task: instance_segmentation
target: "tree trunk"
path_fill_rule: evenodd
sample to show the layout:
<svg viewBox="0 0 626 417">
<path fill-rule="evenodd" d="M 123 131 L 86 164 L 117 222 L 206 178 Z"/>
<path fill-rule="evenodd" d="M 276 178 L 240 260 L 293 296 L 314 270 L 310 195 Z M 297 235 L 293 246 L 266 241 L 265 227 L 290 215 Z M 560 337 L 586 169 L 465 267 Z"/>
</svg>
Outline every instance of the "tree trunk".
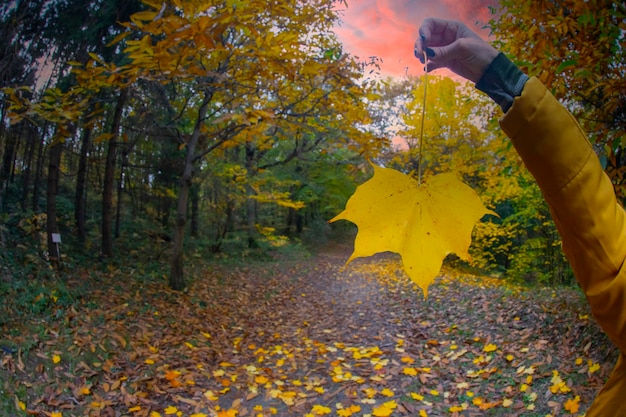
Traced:
<svg viewBox="0 0 626 417">
<path fill-rule="evenodd" d="M 193 183 L 190 188 L 191 204 L 191 216 L 190 233 L 192 237 L 197 238 L 199 231 L 199 189 L 200 187 L 198 183 Z"/>
<path fill-rule="evenodd" d="M 113 257 L 112 214 L 113 192 L 114 185 L 115 165 L 117 146 L 121 121 L 122 112 L 127 96 L 127 90 L 123 89 L 120 93 L 116 105 L 111 130 L 112 136 L 109 141 L 105 169 L 102 202 L 102 255 L 106 257 Z"/>
<path fill-rule="evenodd" d="M 88 127 L 83 130 L 83 135 L 79 159 L 79 164 L 77 172 L 75 195 L 75 219 L 77 230 L 77 237 L 80 242 L 84 242 L 86 238 L 86 196 L 87 192 L 86 188 L 87 180 L 87 158 L 91 137 L 91 128 Z"/>
<path fill-rule="evenodd" d="M 23 179 L 22 190 L 21 207 L 24 212 L 28 209 L 28 204 L 27 204 L 30 186 L 31 184 L 31 175 L 32 173 L 34 156 L 37 138 L 37 131 L 33 128 L 28 128 L 28 135 L 25 153 L 25 165 L 22 177 Z"/>
<path fill-rule="evenodd" d="M 47 218 L 47 235 L 49 259 L 53 268 L 56 269 L 60 266 L 60 258 L 59 247 L 57 243 L 53 242 L 53 235 L 58 233 L 56 198 L 60 173 L 60 165 L 63 148 L 63 142 L 58 141 L 52 144 L 49 149 L 49 160 L 48 171 L 46 208 Z"/>
<path fill-rule="evenodd" d="M 124 175 L 125 161 L 122 162 L 120 169 L 120 174 L 117 186 L 117 200 L 116 211 L 115 226 L 115 230 L 114 235 L 117 240 L 121 235 L 121 209 L 122 195 L 124 180 Z"/>
<path fill-rule="evenodd" d="M 5 146 L 3 156 L 2 165 L 0 168 L 0 183 L 2 187 L 0 190 L 4 194 L 6 191 L 10 182 L 10 179 L 15 157 L 16 142 L 14 129 L 10 129 L 5 137 Z"/>
<path fill-rule="evenodd" d="M 255 152 L 254 145 L 248 141 L 245 146 L 246 158 L 246 169 L 248 176 L 248 182 L 246 185 L 246 198 L 248 246 L 249 248 L 253 248 L 257 246 L 257 243 L 255 237 L 256 213 L 256 201 L 251 197 L 256 193 L 250 183 L 255 174 Z"/>
<path fill-rule="evenodd" d="M 196 146 L 201 136 L 201 127 L 207 112 L 208 105 L 211 99 L 211 95 L 205 92 L 205 100 L 199 109 L 193 133 L 187 142 L 186 146 L 187 150 L 182 178 L 181 177 L 180 188 L 178 198 L 176 220 L 173 242 L 173 249 L 169 281 L 169 286 L 175 290 L 183 290 L 186 286 L 186 282 L 184 274 L 184 248 L 183 248 L 189 191 L 193 178 L 193 166 Z"/>
<path fill-rule="evenodd" d="M 32 200 L 32 209 L 35 213 L 39 211 L 39 196 L 40 192 L 39 189 L 41 181 L 43 174 L 43 169 L 44 147 L 43 140 L 37 140 L 35 145 L 37 148 L 37 160 L 35 168 L 35 175 Z M 42 135 L 48 130 L 46 125 L 42 130 Z"/>
</svg>

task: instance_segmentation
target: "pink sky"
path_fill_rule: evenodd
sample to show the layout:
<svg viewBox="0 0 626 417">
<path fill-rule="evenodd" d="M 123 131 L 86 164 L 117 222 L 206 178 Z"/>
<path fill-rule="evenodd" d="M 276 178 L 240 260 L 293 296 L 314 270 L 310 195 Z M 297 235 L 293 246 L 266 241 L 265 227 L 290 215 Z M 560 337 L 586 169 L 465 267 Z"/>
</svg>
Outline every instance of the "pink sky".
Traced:
<svg viewBox="0 0 626 417">
<path fill-rule="evenodd" d="M 491 16 L 487 6 L 496 4 L 497 0 L 347 0 L 348 7 L 341 6 L 342 24 L 334 30 L 343 44 L 345 51 L 366 61 L 371 55 L 382 59 L 381 72 L 385 76 L 419 75 L 423 73 L 423 67 L 413 54 L 413 46 L 421 22 L 428 17 L 437 17 L 461 20 L 486 39 L 488 32 L 482 28 L 488 21 Z"/>
</svg>

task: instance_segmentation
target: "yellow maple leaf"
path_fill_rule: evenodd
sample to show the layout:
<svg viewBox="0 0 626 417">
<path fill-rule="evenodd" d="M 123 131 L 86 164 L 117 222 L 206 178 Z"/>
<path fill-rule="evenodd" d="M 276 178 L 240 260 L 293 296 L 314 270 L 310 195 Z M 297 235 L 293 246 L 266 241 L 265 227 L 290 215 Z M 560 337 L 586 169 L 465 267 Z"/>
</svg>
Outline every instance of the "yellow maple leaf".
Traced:
<svg viewBox="0 0 626 417">
<path fill-rule="evenodd" d="M 564 405 L 564 409 L 572 414 L 574 414 L 578 412 L 579 408 L 580 397 L 576 396 L 575 398 L 571 399 L 571 398 L 566 401 Z"/>
<path fill-rule="evenodd" d="M 392 414 L 394 409 L 397 408 L 397 403 L 394 401 L 389 401 L 377 407 L 374 407 L 373 412 L 372 410 L 372 415 L 378 417 L 386 417 L 391 415 Z"/>
<path fill-rule="evenodd" d="M 325 406 L 319 405 L 318 406 L 317 404 L 312 407 L 311 412 L 315 415 L 321 416 L 322 415 L 330 414 L 332 411 L 330 408 Z"/>
<path fill-rule="evenodd" d="M 269 380 L 266 376 L 262 375 L 259 375 L 255 377 L 255 382 L 259 384 L 265 384 L 269 382 Z"/>
<path fill-rule="evenodd" d="M 419 373 L 418 372 L 415 368 L 409 367 L 405 367 L 403 370 L 403 374 L 411 376 L 415 376 Z"/>
<path fill-rule="evenodd" d="M 164 413 L 167 415 L 172 415 L 177 413 L 178 411 L 177 407 L 173 406 L 169 406 L 165 408 Z"/>
<path fill-rule="evenodd" d="M 393 391 L 387 388 L 384 388 L 381 392 L 382 395 L 384 396 L 391 397 L 395 395 Z"/>
<path fill-rule="evenodd" d="M 492 352 L 497 350 L 497 346 L 494 344 L 490 343 L 486 345 L 485 345 L 483 349 L 486 352 Z"/>
<path fill-rule="evenodd" d="M 373 165 L 374 171 L 373 177 L 359 186 L 347 202 L 345 210 L 329 221 L 348 220 L 358 225 L 358 232 L 354 245 L 354 251 L 347 263 L 357 258 L 370 256 L 380 252 L 390 251 L 400 254 L 405 269 L 410 278 L 421 287 L 426 297 L 428 287 L 440 271 L 444 258 L 452 252 L 464 260 L 470 260 L 468 250 L 471 243 L 471 235 L 474 225 L 486 214 L 497 214 L 485 208 L 477 194 L 468 186 L 460 181 L 454 173 L 440 174 L 432 177 L 422 184 L 398 171 Z"/>
<path fill-rule="evenodd" d="M 417 401 L 421 401 L 425 398 L 421 395 L 413 392 L 410 393 L 411 398 Z"/>
<path fill-rule="evenodd" d="M 589 363 L 589 367 L 588 372 L 591 374 L 599 370 L 600 369 L 600 365 L 597 363 Z"/>
<path fill-rule="evenodd" d="M 178 378 L 181 374 L 181 372 L 177 370 L 167 370 L 164 376 L 168 381 L 172 381 Z"/>
</svg>

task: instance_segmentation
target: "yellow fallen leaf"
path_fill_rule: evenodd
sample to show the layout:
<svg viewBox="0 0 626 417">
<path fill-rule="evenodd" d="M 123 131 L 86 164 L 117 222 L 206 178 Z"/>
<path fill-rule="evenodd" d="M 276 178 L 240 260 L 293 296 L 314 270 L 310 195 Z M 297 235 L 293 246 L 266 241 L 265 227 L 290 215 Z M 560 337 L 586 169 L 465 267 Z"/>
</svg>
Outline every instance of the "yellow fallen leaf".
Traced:
<svg viewBox="0 0 626 417">
<path fill-rule="evenodd" d="M 390 416 L 393 412 L 394 409 L 397 408 L 397 404 L 394 400 L 386 402 L 378 407 L 374 407 L 373 412 L 372 410 L 372 415 L 378 417 L 385 417 Z"/>
<path fill-rule="evenodd" d="M 440 271 L 444 258 L 452 252 L 464 260 L 470 260 L 468 250 L 471 243 L 471 236 L 474 224 L 486 214 L 497 214 L 485 208 L 477 194 L 468 186 L 461 182 L 454 173 L 440 174 L 432 177 L 422 184 L 418 184 L 416 180 L 398 171 L 373 165 L 374 173 L 372 178 L 359 186 L 347 202 L 345 210 L 329 221 L 348 220 L 358 225 L 358 232 L 354 245 L 354 251 L 347 263 L 357 258 L 370 256 L 380 252 L 390 251 L 400 254 L 405 269 L 410 278 L 427 294 L 428 287 Z"/>
<path fill-rule="evenodd" d="M 255 377 L 255 382 L 258 384 L 265 384 L 269 382 L 269 380 L 266 376 L 262 375 L 260 375 Z"/>
<path fill-rule="evenodd" d="M 415 368 L 409 367 L 405 367 L 403 370 L 403 374 L 411 376 L 415 376 L 419 373 L 418 372 Z"/>
<path fill-rule="evenodd" d="M 497 346 L 494 344 L 490 344 L 492 343 L 485 345 L 483 349 L 486 352 L 492 352 L 497 350 Z"/>
<path fill-rule="evenodd" d="M 172 415 L 177 413 L 178 411 L 177 407 L 173 406 L 169 406 L 165 408 L 164 413 L 167 415 Z"/>
<path fill-rule="evenodd" d="M 387 388 L 385 388 L 381 391 L 381 395 L 388 397 L 391 397 L 395 395 L 393 391 Z"/>
<path fill-rule="evenodd" d="M 16 408 L 21 409 L 19 410 L 25 411 L 26 409 L 26 404 L 22 401 L 20 401 L 16 396 L 15 400 Z"/>
<path fill-rule="evenodd" d="M 421 395 L 413 392 L 410 393 L 411 398 L 417 401 L 421 401 L 425 398 Z"/>
<path fill-rule="evenodd" d="M 333 411 L 328 407 L 324 406 L 315 404 L 312 408 L 311 411 L 314 415 L 318 415 L 318 416 L 330 414 Z"/>
<path fill-rule="evenodd" d="M 600 369 L 600 365 L 597 363 L 591 363 L 587 366 L 589 366 L 588 372 L 591 374 L 599 370 Z"/>
<path fill-rule="evenodd" d="M 574 414 L 578 413 L 579 407 L 580 398 L 581 397 L 577 396 L 575 398 L 567 400 L 564 405 L 564 409 L 572 414 Z"/>
</svg>

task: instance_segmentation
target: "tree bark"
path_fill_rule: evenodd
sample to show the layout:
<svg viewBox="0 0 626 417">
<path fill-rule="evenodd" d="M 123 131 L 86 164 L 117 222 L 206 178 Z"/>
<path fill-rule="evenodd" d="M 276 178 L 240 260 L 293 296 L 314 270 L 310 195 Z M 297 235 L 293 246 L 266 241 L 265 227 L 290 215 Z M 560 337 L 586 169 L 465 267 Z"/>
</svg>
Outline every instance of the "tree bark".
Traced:
<svg viewBox="0 0 626 417">
<path fill-rule="evenodd" d="M 193 179 L 193 167 L 195 156 L 196 147 L 201 136 L 201 128 L 203 121 L 206 116 L 208 106 L 211 100 L 211 94 L 205 91 L 205 99 L 198 111 L 198 114 L 192 135 L 188 138 L 186 146 L 187 150 L 183 173 L 181 178 L 180 189 L 178 197 L 176 220 L 173 241 L 173 249 L 169 281 L 169 286 L 175 290 L 182 290 L 186 288 L 186 282 L 184 274 L 184 250 L 183 246 L 189 194 L 189 190 Z"/>
<path fill-rule="evenodd" d="M 113 194 L 115 174 L 115 163 L 117 151 L 117 146 L 121 121 L 122 111 L 126 101 L 127 94 L 127 90 L 123 89 L 118 97 L 115 109 L 111 130 L 112 136 L 109 141 L 105 169 L 102 202 L 102 255 L 106 257 L 113 257 L 113 252 L 112 215 Z"/>
<path fill-rule="evenodd" d="M 39 196 L 40 192 L 39 189 L 41 181 L 43 175 L 44 155 L 44 147 L 43 140 L 37 140 L 35 145 L 37 148 L 37 159 L 35 167 L 35 175 L 32 200 L 32 209 L 35 213 L 39 211 Z M 42 130 L 43 134 L 48 130 L 46 125 Z"/>
<path fill-rule="evenodd" d="M 60 255 L 57 243 L 53 242 L 53 234 L 58 233 L 57 215 L 56 198 L 60 173 L 60 165 L 64 142 L 59 141 L 52 144 L 49 149 L 49 157 L 46 206 L 47 220 L 47 235 L 49 260 L 54 269 L 58 269 L 60 262 Z"/>
<path fill-rule="evenodd" d="M 0 183 L 2 187 L 0 190 L 4 194 L 6 191 L 10 182 L 10 179 L 15 157 L 16 141 L 14 129 L 10 129 L 7 133 L 5 137 L 5 146 L 3 156 L 2 165 L 0 168 Z"/>
<path fill-rule="evenodd" d="M 121 235 L 121 209 L 122 195 L 124 183 L 124 174 L 125 162 L 123 159 L 120 169 L 120 174 L 117 186 L 117 202 L 116 209 L 115 226 L 115 230 L 114 235 L 117 240 Z"/>
<path fill-rule="evenodd" d="M 257 246 L 255 230 L 256 220 L 256 201 L 251 197 L 256 193 L 250 183 L 250 182 L 256 173 L 255 166 L 255 152 L 254 145 L 248 142 L 245 147 L 246 157 L 246 169 L 248 176 L 248 182 L 246 186 L 247 233 L 248 237 L 248 247 L 253 248 Z"/>
<path fill-rule="evenodd" d="M 86 196 L 87 192 L 86 188 L 87 168 L 87 158 L 91 137 L 91 128 L 88 127 L 83 130 L 83 134 L 79 159 L 79 164 L 77 172 L 75 195 L 75 219 L 77 230 L 77 237 L 80 242 L 84 242 L 86 238 Z"/>
<path fill-rule="evenodd" d="M 37 137 L 37 133 L 34 127 L 29 127 L 25 152 L 25 164 L 22 179 L 23 179 L 22 190 L 21 207 L 24 212 L 28 209 L 28 199 L 31 182 L 31 176 L 33 168 L 33 163 Z"/>
<path fill-rule="evenodd" d="M 200 185 L 197 183 L 192 183 L 190 190 L 191 200 L 191 216 L 190 233 L 192 237 L 197 238 L 199 233 L 199 191 Z"/>
</svg>

